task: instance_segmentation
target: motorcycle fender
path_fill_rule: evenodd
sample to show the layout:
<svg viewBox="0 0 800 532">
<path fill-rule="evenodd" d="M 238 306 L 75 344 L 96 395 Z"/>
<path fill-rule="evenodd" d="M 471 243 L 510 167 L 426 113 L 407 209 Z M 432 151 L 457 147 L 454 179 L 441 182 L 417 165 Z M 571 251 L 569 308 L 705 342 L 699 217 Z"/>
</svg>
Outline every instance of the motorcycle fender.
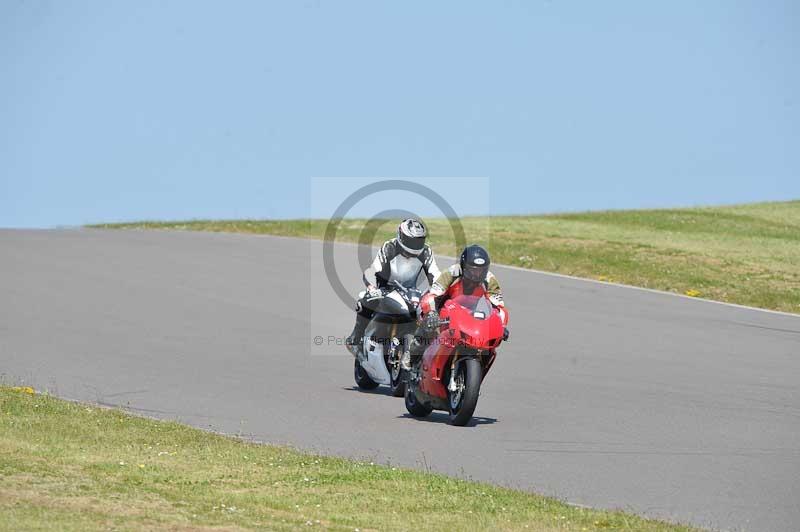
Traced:
<svg viewBox="0 0 800 532">
<path fill-rule="evenodd" d="M 474 354 L 468 354 L 460 353 L 458 357 L 455 361 L 453 367 L 453 372 L 457 371 L 460 365 L 462 365 L 466 360 L 471 359 L 475 359 L 477 358 L 479 362 L 481 362 L 480 358 Z M 485 372 L 483 370 L 481 380 L 485 377 Z M 445 388 L 449 383 L 449 382 L 445 383 Z"/>
<path fill-rule="evenodd" d="M 492 349 L 489 354 L 483 356 L 488 356 L 488 360 L 485 364 L 484 369 L 481 380 L 485 378 L 492 366 L 496 358 L 496 351 Z"/>
</svg>

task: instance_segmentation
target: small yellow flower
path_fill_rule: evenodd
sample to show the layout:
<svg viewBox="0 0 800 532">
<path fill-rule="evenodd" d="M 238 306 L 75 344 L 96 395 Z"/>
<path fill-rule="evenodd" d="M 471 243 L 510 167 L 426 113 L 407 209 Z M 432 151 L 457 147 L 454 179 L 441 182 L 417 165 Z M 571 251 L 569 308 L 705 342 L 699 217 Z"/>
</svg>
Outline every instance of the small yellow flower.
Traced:
<svg viewBox="0 0 800 532">
<path fill-rule="evenodd" d="M 701 295 L 701 294 L 698 290 L 692 289 L 690 289 L 685 292 L 685 295 L 692 297 L 697 297 Z"/>
<path fill-rule="evenodd" d="M 27 394 L 34 395 L 35 391 L 32 387 L 28 386 L 19 386 L 10 388 L 14 391 Z"/>
</svg>

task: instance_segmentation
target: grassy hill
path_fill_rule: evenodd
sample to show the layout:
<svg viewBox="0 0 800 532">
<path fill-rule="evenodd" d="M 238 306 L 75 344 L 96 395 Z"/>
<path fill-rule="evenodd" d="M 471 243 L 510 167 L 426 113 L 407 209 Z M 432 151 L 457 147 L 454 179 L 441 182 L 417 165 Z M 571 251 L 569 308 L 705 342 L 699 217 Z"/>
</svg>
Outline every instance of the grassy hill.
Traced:
<svg viewBox="0 0 800 532">
<path fill-rule="evenodd" d="M 533 216 L 471 217 L 462 220 L 468 239 L 488 246 L 494 261 L 499 263 L 668 291 L 763 308 L 800 313 L 800 200 L 718 207 L 590 212 Z M 183 222 L 144 222 L 100 225 L 95 227 L 130 229 L 172 229 L 258 233 L 322 239 L 328 220 L 269 221 L 265 220 L 194 220 Z M 455 255 L 454 241 L 448 220 L 428 219 L 431 241 L 438 254 Z M 336 238 L 353 242 L 358 241 L 366 220 L 345 219 Z M 396 221 L 387 219 L 379 228 L 375 243 L 391 237 Z"/>
</svg>

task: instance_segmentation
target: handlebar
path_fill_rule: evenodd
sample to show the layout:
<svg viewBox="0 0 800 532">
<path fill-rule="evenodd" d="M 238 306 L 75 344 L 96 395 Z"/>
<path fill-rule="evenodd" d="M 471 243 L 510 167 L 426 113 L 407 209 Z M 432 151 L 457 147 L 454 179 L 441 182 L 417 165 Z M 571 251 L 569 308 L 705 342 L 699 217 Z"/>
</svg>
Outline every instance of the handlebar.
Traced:
<svg viewBox="0 0 800 532">
<path fill-rule="evenodd" d="M 380 287 L 376 287 L 374 290 L 380 293 L 382 297 L 384 297 L 393 291 L 399 289 L 404 292 L 407 292 L 408 289 L 396 281 L 390 281 L 386 286 Z"/>
</svg>

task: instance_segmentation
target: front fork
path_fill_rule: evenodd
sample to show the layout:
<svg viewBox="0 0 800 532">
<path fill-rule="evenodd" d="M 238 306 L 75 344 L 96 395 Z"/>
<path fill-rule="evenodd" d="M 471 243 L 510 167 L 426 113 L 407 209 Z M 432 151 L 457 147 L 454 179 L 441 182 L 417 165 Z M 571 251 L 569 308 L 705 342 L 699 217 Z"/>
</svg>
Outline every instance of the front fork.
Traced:
<svg viewBox="0 0 800 532">
<path fill-rule="evenodd" d="M 458 391 L 458 385 L 455 380 L 455 376 L 457 372 L 456 369 L 459 358 L 460 352 L 456 351 L 451 362 L 450 367 L 450 375 L 449 382 L 447 387 L 448 391 L 453 392 Z"/>
<path fill-rule="evenodd" d="M 476 352 L 469 350 L 462 356 L 461 350 L 457 350 L 453 357 L 450 366 L 450 373 L 447 390 L 451 392 L 455 392 L 459 390 L 459 385 L 455 379 L 458 365 L 462 363 L 469 358 L 477 358 L 480 363 L 482 370 L 482 374 L 484 377 L 494 359 L 495 358 L 490 359 L 489 363 L 485 365 L 481 357 L 486 356 L 479 351 Z M 463 384 L 461 386 L 463 389 Z"/>
<path fill-rule="evenodd" d="M 392 364 L 400 363 L 399 362 L 400 357 L 396 355 L 400 342 L 396 335 L 397 329 L 397 324 L 393 323 L 389 334 L 389 338 L 391 338 L 389 346 L 388 361 Z"/>
</svg>

